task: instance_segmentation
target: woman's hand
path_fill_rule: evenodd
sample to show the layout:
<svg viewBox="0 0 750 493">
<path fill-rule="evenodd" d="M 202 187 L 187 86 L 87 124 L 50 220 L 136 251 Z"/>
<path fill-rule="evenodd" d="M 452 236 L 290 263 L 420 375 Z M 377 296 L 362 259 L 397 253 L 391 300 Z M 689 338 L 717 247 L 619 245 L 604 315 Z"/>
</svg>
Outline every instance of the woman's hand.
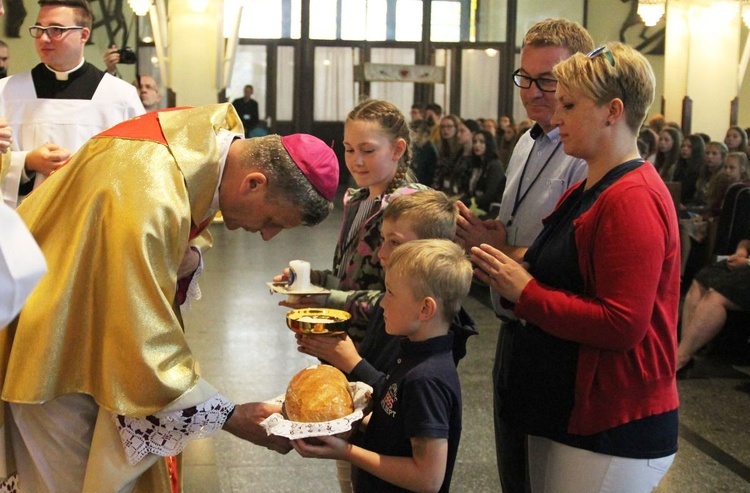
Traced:
<svg viewBox="0 0 750 493">
<path fill-rule="evenodd" d="M 476 277 L 493 288 L 504 298 L 514 303 L 519 299 L 524 288 L 533 278 L 524 267 L 497 249 L 487 244 L 482 244 L 471 249 L 471 259 L 477 268 L 473 271 Z"/>
</svg>

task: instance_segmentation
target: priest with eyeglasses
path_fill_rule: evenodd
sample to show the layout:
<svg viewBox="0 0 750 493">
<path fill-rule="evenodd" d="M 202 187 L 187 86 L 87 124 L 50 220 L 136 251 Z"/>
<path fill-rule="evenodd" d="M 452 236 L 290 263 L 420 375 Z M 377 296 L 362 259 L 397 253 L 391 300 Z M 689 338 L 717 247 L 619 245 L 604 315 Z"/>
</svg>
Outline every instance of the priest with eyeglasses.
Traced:
<svg viewBox="0 0 750 493">
<path fill-rule="evenodd" d="M 34 40 L 41 62 L 31 70 L 0 80 L 0 116 L 6 118 L 13 130 L 10 165 L 1 183 L 3 200 L 11 207 L 16 207 L 19 197 L 19 186 L 22 195 L 36 186 L 60 166 L 89 138 L 116 124 L 145 112 L 136 90 L 129 84 L 100 70 L 83 59 L 84 47 L 91 34 L 93 17 L 90 5 L 86 0 L 39 0 L 40 10 L 35 24 L 27 29 Z"/>
</svg>

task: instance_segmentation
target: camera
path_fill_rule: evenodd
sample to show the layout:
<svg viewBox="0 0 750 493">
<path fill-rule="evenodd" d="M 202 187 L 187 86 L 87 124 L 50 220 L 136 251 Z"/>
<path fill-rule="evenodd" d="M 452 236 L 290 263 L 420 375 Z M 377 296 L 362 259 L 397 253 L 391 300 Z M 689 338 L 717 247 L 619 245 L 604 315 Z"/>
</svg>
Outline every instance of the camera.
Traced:
<svg viewBox="0 0 750 493">
<path fill-rule="evenodd" d="M 135 64 L 137 61 L 137 57 L 135 53 L 130 47 L 125 47 L 117 51 L 120 57 L 119 63 L 124 64 Z"/>
</svg>

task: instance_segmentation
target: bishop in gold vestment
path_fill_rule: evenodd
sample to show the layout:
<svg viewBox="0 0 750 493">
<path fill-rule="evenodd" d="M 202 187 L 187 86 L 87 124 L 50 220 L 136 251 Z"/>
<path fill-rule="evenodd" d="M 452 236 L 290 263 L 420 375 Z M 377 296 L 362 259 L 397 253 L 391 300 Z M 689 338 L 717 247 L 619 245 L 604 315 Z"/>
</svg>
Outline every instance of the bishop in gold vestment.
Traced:
<svg viewBox="0 0 750 493">
<path fill-rule="evenodd" d="M 230 104 L 149 113 L 115 126 L 90 140 L 68 162 L 25 200 L 18 210 L 45 255 L 50 270 L 33 292 L 11 331 L 12 343 L 1 397 L 12 406 L 13 446 L 17 459 L 21 491 L 61 490 L 64 483 L 74 491 L 130 491 L 139 475 L 161 456 L 179 452 L 189 438 L 208 436 L 222 427 L 234 434 L 283 453 L 290 451 L 289 443 L 266 435 L 256 424 L 275 409 L 263 403 L 233 404 L 197 375 L 194 360 L 173 307 L 177 286 L 177 273 L 190 240 L 221 209 L 227 228 L 260 232 L 266 241 L 283 229 L 320 222 L 330 211 L 338 180 L 338 164 L 332 150 L 313 136 L 300 135 L 243 140 L 240 120 Z M 56 464 L 66 456 L 78 457 L 81 464 Z"/>
</svg>

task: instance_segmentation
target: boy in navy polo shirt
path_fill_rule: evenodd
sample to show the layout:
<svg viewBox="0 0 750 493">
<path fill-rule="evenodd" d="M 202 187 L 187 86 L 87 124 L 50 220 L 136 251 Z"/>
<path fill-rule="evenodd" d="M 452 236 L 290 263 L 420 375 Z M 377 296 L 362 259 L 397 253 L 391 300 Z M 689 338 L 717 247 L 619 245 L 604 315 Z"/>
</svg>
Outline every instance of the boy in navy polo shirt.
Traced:
<svg viewBox="0 0 750 493">
<path fill-rule="evenodd" d="M 294 448 L 304 457 L 329 458 L 349 461 L 359 469 L 355 486 L 355 492 L 383 492 L 411 490 L 448 492 L 458 447 L 461 430 L 461 389 L 452 353 L 453 341 L 450 325 L 469 291 L 472 274 L 471 265 L 461 248 L 448 240 L 413 240 L 394 249 L 386 270 L 386 294 L 381 302 L 388 334 L 403 336 L 401 353 L 390 373 L 383 391 L 374 397 L 374 409 L 365 432 L 362 448 L 338 438 L 321 436 L 322 445 L 311 445 L 303 440 L 292 441 Z"/>
</svg>

